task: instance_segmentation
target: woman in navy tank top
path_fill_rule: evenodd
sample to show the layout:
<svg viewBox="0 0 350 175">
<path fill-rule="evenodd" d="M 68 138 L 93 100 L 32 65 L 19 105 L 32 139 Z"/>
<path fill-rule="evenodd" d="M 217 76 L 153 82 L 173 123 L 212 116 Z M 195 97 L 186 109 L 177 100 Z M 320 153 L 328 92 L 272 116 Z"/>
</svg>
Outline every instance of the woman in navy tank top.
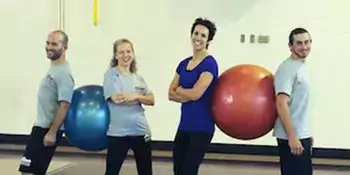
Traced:
<svg viewBox="0 0 350 175">
<path fill-rule="evenodd" d="M 197 18 L 192 25 L 190 33 L 193 50 L 193 55 L 183 59 L 178 65 L 173 79 L 169 88 L 169 100 L 176 102 L 181 103 L 181 118 L 174 141 L 173 157 L 174 163 L 174 174 L 177 175 L 183 174 L 190 175 L 197 175 L 199 167 L 203 160 L 205 153 L 209 146 L 213 136 L 215 128 L 215 124 L 210 109 L 210 103 L 211 97 L 215 83 L 218 77 L 218 65 L 215 58 L 208 53 L 208 48 L 214 37 L 217 29 L 214 23 L 206 19 L 201 18 Z"/>
</svg>

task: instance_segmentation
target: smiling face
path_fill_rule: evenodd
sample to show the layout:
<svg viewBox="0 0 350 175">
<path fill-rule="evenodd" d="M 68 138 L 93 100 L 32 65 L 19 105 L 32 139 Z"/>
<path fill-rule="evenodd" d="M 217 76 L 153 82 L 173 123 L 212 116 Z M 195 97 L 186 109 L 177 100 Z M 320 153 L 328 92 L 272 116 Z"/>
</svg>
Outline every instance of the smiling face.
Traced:
<svg viewBox="0 0 350 175">
<path fill-rule="evenodd" d="M 200 51 L 207 48 L 207 45 L 210 43 L 208 42 L 209 36 L 209 30 L 206 26 L 198 24 L 199 25 L 196 25 L 192 33 L 191 38 L 193 49 L 196 51 Z"/>
<path fill-rule="evenodd" d="M 309 55 L 311 47 L 311 39 L 309 34 L 307 33 L 301 33 L 293 36 L 293 42 L 292 46 L 291 43 L 289 46 L 292 53 L 292 56 L 296 57 L 294 58 L 304 59 Z"/>
<path fill-rule="evenodd" d="M 122 42 L 122 43 L 116 45 L 116 51 L 115 56 L 118 61 L 118 65 L 121 66 L 126 67 L 130 67 L 131 63 L 133 62 L 134 56 L 134 52 L 132 47 L 130 43 L 126 42 Z"/>
<path fill-rule="evenodd" d="M 62 42 L 64 38 L 63 37 L 60 33 L 56 32 L 54 32 L 49 34 L 46 43 L 46 48 L 47 58 L 54 61 L 55 60 L 59 59 L 64 53 L 66 49 L 66 45 Z"/>
</svg>

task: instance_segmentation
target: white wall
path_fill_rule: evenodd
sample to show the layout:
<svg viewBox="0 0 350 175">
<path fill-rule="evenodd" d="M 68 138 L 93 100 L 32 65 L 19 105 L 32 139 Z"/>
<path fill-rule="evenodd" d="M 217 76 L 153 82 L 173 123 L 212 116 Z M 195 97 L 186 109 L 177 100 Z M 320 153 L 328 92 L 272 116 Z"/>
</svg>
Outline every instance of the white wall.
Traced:
<svg viewBox="0 0 350 175">
<path fill-rule="evenodd" d="M 117 39 L 123 37 L 129 38 L 134 42 L 140 70 L 156 96 L 156 107 L 147 108 L 147 115 L 155 140 L 172 140 L 179 121 L 179 105 L 167 101 L 167 89 L 179 61 L 191 53 L 189 33 L 192 22 L 198 16 L 207 17 L 216 22 L 218 29 L 214 42 L 210 47 L 210 51 L 218 60 L 221 72 L 237 64 L 244 63 L 251 63 L 261 65 L 274 72 L 279 63 L 290 54 L 287 45 L 288 33 L 295 27 L 305 27 L 310 31 L 314 41 L 308 63 L 312 72 L 313 95 L 312 116 L 316 147 L 350 148 L 350 142 L 336 136 L 349 133 L 346 101 L 350 96 L 346 92 L 349 81 L 346 75 L 350 73 L 347 67 L 347 46 L 350 39 L 349 26 L 346 20 L 350 15 L 346 8 L 348 4 L 346 0 L 328 1 L 311 0 L 307 1 L 297 0 L 293 1 L 281 0 L 221 0 L 219 5 L 216 1 L 185 0 L 121 1 L 116 0 L 100 1 L 99 22 L 98 26 L 93 25 L 92 10 L 93 0 L 66 1 L 65 31 L 70 35 L 70 42 L 68 55 L 75 77 L 78 86 L 89 84 L 101 84 L 104 72 L 112 55 L 112 43 Z M 43 48 L 46 35 L 54 26 L 49 21 L 53 18 L 48 8 L 35 9 L 31 15 L 15 14 L 20 16 L 14 17 L 7 21 L 6 27 L 9 31 L 3 37 L 7 43 L 2 58 L 1 70 L 6 72 L 1 74 L 2 88 L 5 95 L 1 108 L 3 120 L 0 124 L 0 132 L 26 134 L 29 130 L 35 115 L 35 105 L 34 101 L 38 82 L 47 67 Z M 220 143 L 238 143 L 262 145 L 275 145 L 275 139 L 269 134 L 259 139 L 252 141 L 238 141 L 227 136 L 217 130 L 213 142 Z M 272 40 L 267 44 L 261 44 L 239 43 L 240 33 L 246 34 L 248 39 L 250 34 L 268 34 Z M 28 17 L 39 20 L 35 25 L 28 26 Z M 19 27 L 14 25 L 13 20 L 24 21 Z M 35 5 L 40 3 L 49 5 L 45 0 L 35 0 Z M 23 35 L 26 30 L 32 30 L 31 35 Z M 16 4 L 11 13 L 15 13 L 15 8 L 22 8 Z M 6 80 L 7 75 L 12 75 L 11 80 Z M 18 72 L 24 70 L 25 74 Z"/>
<path fill-rule="evenodd" d="M 0 90 L 1 94 L 0 107 L 1 114 L 0 133 L 16 133 L 20 134 L 28 132 L 36 113 L 36 91 L 40 80 L 48 68 L 48 63 L 45 56 L 45 44 L 48 31 L 55 29 L 59 26 L 58 15 L 58 3 L 53 0 L 35 0 L 31 1 L 23 0 L 0 1 L 0 37 L 1 41 L 0 66 L 0 77 L 1 83 Z"/>
</svg>

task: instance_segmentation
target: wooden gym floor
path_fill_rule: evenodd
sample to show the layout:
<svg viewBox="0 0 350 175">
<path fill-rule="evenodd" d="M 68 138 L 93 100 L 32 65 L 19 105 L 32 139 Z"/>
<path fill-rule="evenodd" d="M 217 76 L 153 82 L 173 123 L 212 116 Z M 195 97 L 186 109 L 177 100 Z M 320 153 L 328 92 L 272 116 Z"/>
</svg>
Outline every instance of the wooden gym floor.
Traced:
<svg viewBox="0 0 350 175">
<path fill-rule="evenodd" d="M 202 175 L 225 175 L 240 174 L 249 175 L 279 175 L 278 158 L 271 156 L 238 155 L 218 154 L 214 154 L 208 153 L 206 156 L 206 160 L 201 166 L 199 174 Z M 104 173 L 105 151 L 93 154 L 81 151 L 75 148 L 69 147 L 59 147 L 53 159 L 48 171 L 48 175 L 74 175 L 79 174 L 90 175 L 103 175 Z M 0 168 L 1 174 L 12 175 L 18 175 L 17 170 L 22 151 L 25 147 L 16 145 L 0 145 Z M 315 175 L 350 175 L 350 160 L 326 159 L 314 159 L 313 161 L 315 165 Z M 171 152 L 167 151 L 154 151 L 153 154 L 155 159 L 153 163 L 154 175 L 161 175 L 172 174 Z M 129 158 L 124 162 L 120 175 L 133 175 L 137 174 L 135 162 L 132 157 L 132 152 L 129 152 Z"/>
</svg>

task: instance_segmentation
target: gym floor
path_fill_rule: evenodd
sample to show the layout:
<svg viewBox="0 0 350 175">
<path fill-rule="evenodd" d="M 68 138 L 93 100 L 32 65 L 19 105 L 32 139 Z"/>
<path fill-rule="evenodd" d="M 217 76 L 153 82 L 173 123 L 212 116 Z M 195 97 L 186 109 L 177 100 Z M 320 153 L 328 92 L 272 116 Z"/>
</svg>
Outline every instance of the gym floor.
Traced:
<svg viewBox="0 0 350 175">
<path fill-rule="evenodd" d="M 237 155 L 215 154 L 207 154 L 206 158 L 209 159 L 201 165 L 199 175 L 230 175 L 234 174 L 255 175 L 279 175 L 279 168 L 277 162 L 277 157 L 257 156 Z M 97 154 L 83 153 L 73 148 L 60 147 L 53 159 L 48 171 L 48 175 L 75 175 L 79 174 L 90 175 L 104 175 L 104 163 L 105 153 L 103 152 Z M 18 175 L 18 166 L 21 156 L 21 152 L 18 146 L 4 145 L 0 145 L 0 168 L 1 174 L 12 175 Z M 350 160 L 315 159 L 314 161 L 317 166 L 315 166 L 315 175 L 350 175 Z M 155 159 L 153 163 L 154 175 L 159 175 L 172 174 L 171 152 L 165 151 L 154 151 Z M 120 175 L 137 175 L 136 166 L 131 153 L 130 153 L 128 159 L 124 162 Z M 3 149 L 5 147 L 8 149 Z"/>
</svg>

